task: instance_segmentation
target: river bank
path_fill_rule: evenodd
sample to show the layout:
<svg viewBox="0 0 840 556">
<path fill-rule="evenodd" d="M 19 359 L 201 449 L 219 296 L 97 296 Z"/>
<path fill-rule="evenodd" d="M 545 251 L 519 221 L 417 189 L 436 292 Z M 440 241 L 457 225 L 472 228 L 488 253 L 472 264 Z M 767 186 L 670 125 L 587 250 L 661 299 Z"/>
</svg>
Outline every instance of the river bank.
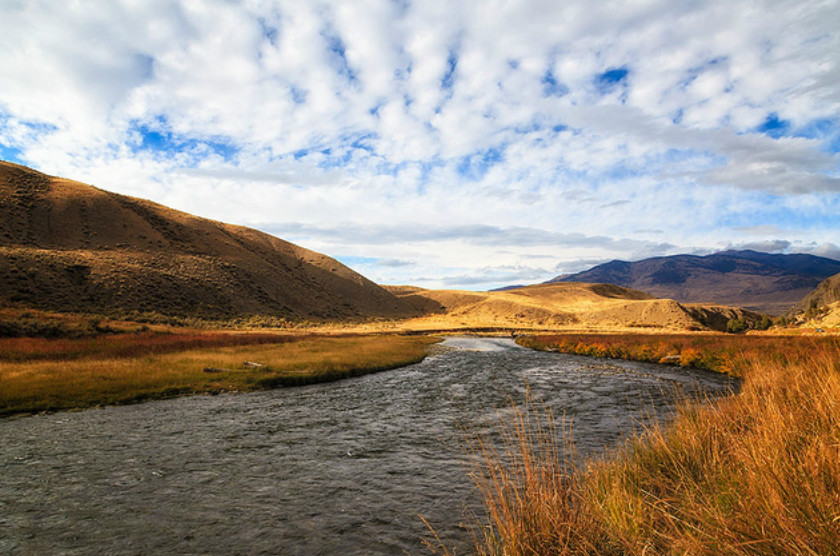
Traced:
<svg viewBox="0 0 840 556">
<path fill-rule="evenodd" d="M 708 404 L 684 403 L 676 420 L 666 426 L 655 424 L 609 456 L 575 469 L 558 457 L 557 438 L 534 433 L 527 421 L 513 419 L 506 425 L 509 462 L 490 455 L 475 472 L 490 522 L 480 526 L 478 554 L 543 555 L 731 554 L 735 555 L 840 554 L 840 363 L 840 342 L 836 339 L 735 336 L 704 338 L 678 335 L 644 336 L 563 335 L 522 338 L 519 343 L 541 350 L 645 361 L 662 361 L 705 368 L 742 377 L 740 393 Z"/>
<path fill-rule="evenodd" d="M 371 335 L 320 336 L 315 335 L 186 333 L 182 334 L 131 334 L 72 339 L 4 338 L 0 343 L 0 416 L 86 408 L 189 395 L 258 390 L 286 386 L 295 386 L 335 380 L 408 365 L 422 360 L 427 355 L 427 347 L 438 340 L 429 336 Z"/>
</svg>

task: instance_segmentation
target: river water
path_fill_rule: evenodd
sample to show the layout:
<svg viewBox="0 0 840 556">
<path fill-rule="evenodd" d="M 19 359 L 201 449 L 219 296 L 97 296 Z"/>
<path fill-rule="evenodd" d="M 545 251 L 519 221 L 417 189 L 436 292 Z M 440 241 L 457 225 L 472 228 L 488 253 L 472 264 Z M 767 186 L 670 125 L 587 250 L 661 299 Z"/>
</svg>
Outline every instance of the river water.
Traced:
<svg viewBox="0 0 840 556">
<path fill-rule="evenodd" d="M 0 420 L 0 554 L 198 554 L 371 555 L 427 553 L 420 539 L 430 537 L 419 516 L 426 517 L 449 547 L 468 553 L 471 539 L 463 524 L 478 503 L 466 470 L 462 428 L 487 432 L 527 396 L 572 421 L 578 453 L 594 455 L 620 442 L 655 410 L 665 419 L 678 390 L 719 396 L 734 387 L 726 377 L 701 371 L 525 350 L 508 339 L 449 337 L 424 362 L 405 368 L 333 383 L 244 394 L 192 397 L 77 412 Z"/>
</svg>

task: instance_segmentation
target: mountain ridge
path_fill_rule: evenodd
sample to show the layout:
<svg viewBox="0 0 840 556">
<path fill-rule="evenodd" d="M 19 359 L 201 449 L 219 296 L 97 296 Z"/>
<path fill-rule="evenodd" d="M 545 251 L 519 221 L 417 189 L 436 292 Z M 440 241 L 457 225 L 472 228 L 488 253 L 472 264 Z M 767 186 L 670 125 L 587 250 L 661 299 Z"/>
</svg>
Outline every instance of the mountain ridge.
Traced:
<svg viewBox="0 0 840 556">
<path fill-rule="evenodd" d="M 730 250 L 703 256 L 686 254 L 650 258 L 632 262 L 616 260 L 593 267 L 583 272 L 555 277 L 545 283 L 568 282 L 609 283 L 644 291 L 660 298 L 669 298 L 684 303 L 716 303 L 744 308 L 764 313 L 780 315 L 798 302 L 825 278 L 840 271 L 840 261 L 806 254 L 777 255 L 749 250 Z"/>
</svg>

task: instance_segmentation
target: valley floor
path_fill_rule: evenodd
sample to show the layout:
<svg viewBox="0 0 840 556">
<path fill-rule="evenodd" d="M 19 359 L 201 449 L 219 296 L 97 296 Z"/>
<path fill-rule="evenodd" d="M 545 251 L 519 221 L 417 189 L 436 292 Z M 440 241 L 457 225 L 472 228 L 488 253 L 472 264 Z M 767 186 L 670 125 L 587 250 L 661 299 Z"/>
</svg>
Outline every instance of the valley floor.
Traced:
<svg viewBox="0 0 840 556">
<path fill-rule="evenodd" d="M 422 360 L 435 339 L 429 332 L 516 335 L 520 344 L 534 349 L 698 367 L 739 376 L 743 382 L 739 394 L 710 404 L 686 404 L 670 426 L 645 432 L 607 459 L 573 469 L 555 457 L 557 439 L 531 429 L 527 416 L 512 420 L 505 434 L 511 443 L 503 457 L 478 449 L 479 463 L 473 474 L 485 498 L 487 521 L 477 526 L 479 554 L 635 554 L 840 554 L 840 351 L 840 337 L 815 330 L 781 329 L 744 335 L 650 329 L 575 330 L 571 327 L 540 333 L 538 322 L 519 327 L 429 319 L 422 323 L 388 322 L 303 328 L 280 332 L 187 330 L 135 323 L 90 321 L 80 317 L 28 313 L 7 318 L 6 336 L 29 332 L 58 337 L 0 337 L 0 416 L 75 409 L 177 396 L 253 390 L 326 381 L 402 366 Z"/>
</svg>

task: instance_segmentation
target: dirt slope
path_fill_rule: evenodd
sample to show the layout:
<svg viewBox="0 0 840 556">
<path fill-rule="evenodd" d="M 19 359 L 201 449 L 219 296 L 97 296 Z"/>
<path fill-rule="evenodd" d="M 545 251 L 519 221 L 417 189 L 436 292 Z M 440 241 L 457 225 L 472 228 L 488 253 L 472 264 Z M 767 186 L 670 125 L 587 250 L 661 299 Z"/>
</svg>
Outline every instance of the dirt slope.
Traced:
<svg viewBox="0 0 840 556">
<path fill-rule="evenodd" d="M 823 281 L 788 312 L 787 316 L 798 319 L 807 325 L 827 327 L 840 327 L 840 273 Z"/>
<path fill-rule="evenodd" d="M 398 287 L 391 290 L 413 306 L 430 308 L 433 312 L 421 318 L 408 321 L 407 326 L 422 329 L 461 327 L 470 328 L 513 327 L 532 328 L 591 328 L 604 329 L 657 328 L 679 330 L 724 329 L 729 318 L 744 317 L 757 320 L 760 315 L 739 309 L 710 305 L 685 306 L 673 300 L 655 298 L 643 292 L 609 284 L 558 283 L 525 287 L 503 291 L 477 292 L 450 290 L 424 290 Z"/>
<path fill-rule="evenodd" d="M 15 164 L 0 162 L 0 300 L 42 309 L 116 314 L 135 311 L 208 318 L 224 318 L 249 315 L 267 315 L 291 319 L 337 320 L 352 318 L 395 318 L 413 315 L 417 312 L 394 295 L 331 258 L 255 230 L 200 218 L 147 201 L 108 192 L 78 182 L 52 177 Z"/>
</svg>

